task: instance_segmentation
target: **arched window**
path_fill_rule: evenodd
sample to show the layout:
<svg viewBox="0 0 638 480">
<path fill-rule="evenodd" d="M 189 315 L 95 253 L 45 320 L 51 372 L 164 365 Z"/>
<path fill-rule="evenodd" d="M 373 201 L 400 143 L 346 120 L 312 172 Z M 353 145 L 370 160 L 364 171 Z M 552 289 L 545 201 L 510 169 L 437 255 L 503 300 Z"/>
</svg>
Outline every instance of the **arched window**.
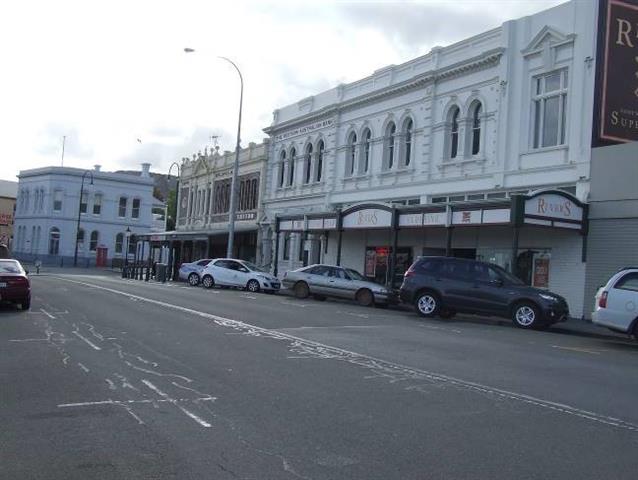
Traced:
<svg viewBox="0 0 638 480">
<path fill-rule="evenodd" d="M 367 128 L 362 135 L 362 153 L 360 163 L 360 173 L 367 173 L 369 169 L 371 149 L 371 139 L 372 135 L 370 129 Z"/>
<path fill-rule="evenodd" d="M 117 254 L 121 254 L 123 250 L 124 234 L 119 232 L 116 236 L 115 241 L 115 253 Z"/>
<path fill-rule="evenodd" d="M 348 138 L 348 146 L 346 154 L 347 155 L 346 162 L 346 171 L 347 175 L 351 176 L 355 174 L 356 154 L 356 146 L 357 138 L 356 133 L 352 132 Z"/>
<path fill-rule="evenodd" d="M 98 244 L 99 236 L 99 232 L 97 231 L 92 231 L 91 234 L 90 239 L 89 250 L 93 252 L 96 251 L 97 246 Z"/>
<path fill-rule="evenodd" d="M 322 178 L 323 159 L 324 155 L 325 145 L 323 141 L 324 140 L 320 140 L 318 144 L 317 151 L 317 160 L 316 177 L 315 177 L 317 182 L 320 182 Z"/>
<path fill-rule="evenodd" d="M 294 182 L 295 166 L 295 162 L 296 152 L 295 148 L 292 148 L 290 152 L 290 156 L 288 160 L 288 186 L 292 186 Z"/>
<path fill-rule="evenodd" d="M 390 122 L 386 128 L 384 142 L 385 152 L 385 170 L 391 170 L 394 164 L 395 146 L 396 126 L 394 122 Z"/>
<path fill-rule="evenodd" d="M 50 229 L 49 240 L 49 255 L 58 255 L 59 253 L 60 235 L 60 231 L 57 227 L 53 227 Z"/>
<path fill-rule="evenodd" d="M 413 126 L 413 122 L 411 118 L 405 120 L 403 127 L 403 161 L 403 165 L 407 167 L 410 163 L 411 159 Z"/>
<path fill-rule="evenodd" d="M 477 155 L 480 151 L 481 122 L 482 106 L 481 102 L 476 102 L 472 110 L 472 155 Z"/>
<path fill-rule="evenodd" d="M 84 250 L 84 248 L 85 234 L 84 229 L 79 229 L 77 234 L 77 238 L 78 250 Z"/>
<path fill-rule="evenodd" d="M 284 183 L 285 173 L 285 165 L 286 155 L 285 151 L 282 150 L 281 155 L 280 153 L 279 174 L 279 180 L 278 185 L 279 187 L 283 187 Z"/>
<path fill-rule="evenodd" d="M 450 158 L 455 159 L 458 153 L 459 129 L 459 122 L 460 108 L 454 106 L 450 113 L 451 122 L 450 129 Z"/>
<path fill-rule="evenodd" d="M 312 144 L 308 144 L 305 151 L 304 166 L 305 171 L 304 172 L 304 183 L 306 184 L 310 183 L 312 176 L 312 155 L 313 149 Z"/>
</svg>

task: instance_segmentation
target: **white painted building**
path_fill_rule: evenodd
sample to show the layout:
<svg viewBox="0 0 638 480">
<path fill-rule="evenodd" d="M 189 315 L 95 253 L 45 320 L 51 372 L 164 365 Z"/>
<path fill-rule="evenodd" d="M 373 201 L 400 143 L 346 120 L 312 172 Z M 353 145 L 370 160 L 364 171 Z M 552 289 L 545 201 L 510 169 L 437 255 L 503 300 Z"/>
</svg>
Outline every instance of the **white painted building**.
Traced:
<svg viewBox="0 0 638 480">
<path fill-rule="evenodd" d="M 80 216 L 80 228 L 78 238 L 78 266 L 95 265 L 98 250 L 103 250 L 108 266 L 115 259 L 119 261 L 125 257 L 127 243 L 131 260 L 136 252 L 136 235 L 149 232 L 152 226 L 153 180 L 149 174 L 150 164 L 144 163 L 140 176 L 118 173 L 101 172 L 99 166 L 90 171 L 68 167 L 47 167 L 21 171 L 19 175 L 18 194 L 15 218 L 15 238 L 13 248 L 14 255 L 21 260 L 32 261 L 39 259 L 44 263 L 69 266 L 74 260 L 78 212 Z M 84 179 L 82 201 L 80 197 L 83 175 Z M 127 239 L 127 227 L 131 231 Z"/>
<path fill-rule="evenodd" d="M 427 54 L 403 64 L 387 66 L 358 81 L 342 85 L 274 111 L 273 124 L 264 130 L 271 136 L 267 176 L 265 237 L 279 229 L 279 236 L 274 234 L 278 273 L 317 261 L 344 264 L 381 281 L 395 280 L 416 256 L 424 254 L 449 254 L 489 260 L 515 270 L 530 283 L 549 288 L 567 297 L 574 317 L 583 315 L 584 243 L 586 208 L 589 187 L 597 1 L 572 1 L 539 13 L 507 22 L 497 28 L 446 47 L 436 47 Z M 564 191 L 514 200 L 516 194 L 525 195 L 541 190 Z"/>
</svg>

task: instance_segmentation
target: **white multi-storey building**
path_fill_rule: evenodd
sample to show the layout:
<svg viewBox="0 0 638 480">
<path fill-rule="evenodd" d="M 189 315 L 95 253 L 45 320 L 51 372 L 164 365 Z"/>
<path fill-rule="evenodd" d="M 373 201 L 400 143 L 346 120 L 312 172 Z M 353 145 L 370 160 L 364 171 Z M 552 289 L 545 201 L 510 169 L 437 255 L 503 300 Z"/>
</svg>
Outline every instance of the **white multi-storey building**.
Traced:
<svg viewBox="0 0 638 480">
<path fill-rule="evenodd" d="M 44 263 L 60 265 L 72 265 L 74 260 L 77 237 L 78 266 L 94 265 L 98 256 L 110 265 L 114 259 L 118 261 L 125 258 L 127 246 L 131 260 L 136 255 L 136 236 L 150 231 L 152 225 L 153 181 L 149 174 L 150 164 L 144 163 L 140 176 L 121 173 L 101 172 L 99 165 L 90 171 L 68 167 L 47 167 L 21 171 L 18 176 L 19 180 L 15 219 L 15 237 L 13 251 L 17 258 L 28 261 L 40 260 Z M 78 232 L 78 214 L 80 219 Z M 81 188 L 83 193 L 80 199 Z"/>
<path fill-rule="evenodd" d="M 279 272 L 319 261 L 344 264 L 380 281 L 395 283 L 416 255 L 445 254 L 483 259 L 504 265 L 533 285 L 549 288 L 567 297 L 574 316 L 582 316 L 587 200 L 589 190 L 591 129 L 595 76 L 596 2 L 572 1 L 539 13 L 507 22 L 497 28 L 446 47 L 435 47 L 428 54 L 402 64 L 385 67 L 358 81 L 342 85 L 274 111 L 273 124 L 264 131 L 271 136 L 265 205 L 268 221 L 264 225 L 264 238 L 272 235 L 276 257 L 273 267 Z"/>
</svg>

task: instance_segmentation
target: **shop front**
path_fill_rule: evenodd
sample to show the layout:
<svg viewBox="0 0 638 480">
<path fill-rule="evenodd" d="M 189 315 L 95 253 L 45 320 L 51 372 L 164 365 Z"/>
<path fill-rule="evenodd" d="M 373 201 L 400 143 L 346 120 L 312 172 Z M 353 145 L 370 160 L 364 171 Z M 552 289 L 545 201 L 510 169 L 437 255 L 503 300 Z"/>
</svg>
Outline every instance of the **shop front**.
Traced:
<svg viewBox="0 0 638 480">
<path fill-rule="evenodd" d="M 331 228 L 323 230 L 320 239 L 334 239 L 323 246 L 322 262 L 346 266 L 357 270 L 370 279 L 396 288 L 400 286 L 404 273 L 419 255 L 439 255 L 476 259 L 497 264 L 516 275 L 524 282 L 535 287 L 551 289 L 567 298 L 574 315 L 581 316 L 583 307 L 583 282 L 585 268 L 587 227 L 586 218 L 587 207 L 570 194 L 557 190 L 543 190 L 527 196 L 519 195 L 496 201 L 466 202 L 408 207 L 395 207 L 384 204 L 362 204 L 332 213 Z M 277 224 L 280 232 L 293 232 L 302 237 L 308 234 L 307 218 L 279 218 Z"/>
</svg>

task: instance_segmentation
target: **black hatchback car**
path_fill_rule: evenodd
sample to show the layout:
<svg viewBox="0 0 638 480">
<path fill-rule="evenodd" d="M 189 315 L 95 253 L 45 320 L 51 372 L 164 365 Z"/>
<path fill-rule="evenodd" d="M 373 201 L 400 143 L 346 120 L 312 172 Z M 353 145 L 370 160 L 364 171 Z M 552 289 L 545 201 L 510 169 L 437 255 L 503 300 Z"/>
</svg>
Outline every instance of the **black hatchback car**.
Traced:
<svg viewBox="0 0 638 480">
<path fill-rule="evenodd" d="M 568 305 L 564 298 L 551 292 L 525 285 L 522 281 L 499 266 L 474 260 L 446 257 L 419 257 L 405 273 L 400 292 L 401 301 L 414 305 L 416 312 L 425 317 L 439 316 L 443 318 L 451 318 L 456 312 L 496 316 L 512 319 L 516 326 L 526 329 L 541 328 L 567 319 L 569 315 Z"/>
</svg>

